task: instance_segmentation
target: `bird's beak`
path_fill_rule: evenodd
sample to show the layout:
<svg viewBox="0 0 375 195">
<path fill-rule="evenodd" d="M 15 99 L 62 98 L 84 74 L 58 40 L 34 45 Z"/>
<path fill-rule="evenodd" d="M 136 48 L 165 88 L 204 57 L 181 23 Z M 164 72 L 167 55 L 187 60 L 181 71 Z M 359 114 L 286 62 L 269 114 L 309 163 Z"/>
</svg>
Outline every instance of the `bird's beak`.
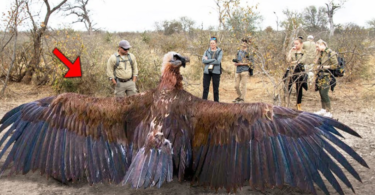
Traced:
<svg viewBox="0 0 375 195">
<path fill-rule="evenodd" d="M 189 57 L 186 57 L 179 54 L 175 54 L 174 53 L 173 58 L 170 62 L 176 67 L 180 67 L 181 66 L 185 67 L 186 65 L 186 63 L 190 62 L 190 61 Z"/>
</svg>

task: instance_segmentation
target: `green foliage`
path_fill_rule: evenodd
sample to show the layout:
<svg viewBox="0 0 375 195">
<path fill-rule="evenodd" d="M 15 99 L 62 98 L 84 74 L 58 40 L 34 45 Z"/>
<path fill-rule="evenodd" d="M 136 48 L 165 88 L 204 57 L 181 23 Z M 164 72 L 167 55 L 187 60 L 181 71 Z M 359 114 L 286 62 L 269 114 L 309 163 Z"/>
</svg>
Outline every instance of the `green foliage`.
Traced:
<svg viewBox="0 0 375 195">
<path fill-rule="evenodd" d="M 79 80 L 75 79 L 70 79 L 72 78 L 66 79 L 67 78 L 63 78 L 60 80 L 55 80 L 54 87 L 54 88 L 57 93 L 68 92 L 77 92 L 80 84 L 81 82 Z"/>
<path fill-rule="evenodd" d="M 151 40 L 151 38 L 148 32 L 145 31 L 141 34 L 142 40 L 143 41 L 147 44 L 149 44 Z"/>
<path fill-rule="evenodd" d="M 296 11 L 292 11 L 288 9 L 284 10 L 283 9 L 283 13 L 286 17 L 286 19 L 285 20 L 281 22 L 281 27 L 288 31 L 296 29 L 301 26 L 303 25 L 303 18 L 301 13 Z"/>
<path fill-rule="evenodd" d="M 195 22 L 189 18 L 185 16 L 180 18 L 178 19 L 180 20 L 165 20 L 161 22 L 156 22 L 155 25 L 157 31 L 165 33 L 163 34 L 165 35 L 171 35 L 175 33 L 186 33 L 191 35 L 191 34 L 194 29 Z"/>
<path fill-rule="evenodd" d="M 367 22 L 367 23 L 370 27 L 371 28 L 374 30 L 375 30 L 375 18 Z"/>
<path fill-rule="evenodd" d="M 273 33 L 274 31 L 274 30 L 271 26 L 267 26 L 264 30 L 264 32 L 269 33 Z"/>
<path fill-rule="evenodd" d="M 175 33 L 179 33 L 182 32 L 182 26 L 181 22 L 174 20 L 170 21 L 164 21 L 163 23 L 164 35 L 171 35 Z"/>
<path fill-rule="evenodd" d="M 113 37 L 111 33 L 107 31 L 105 34 L 105 37 L 104 38 L 107 43 L 111 43 L 113 39 Z"/>
<path fill-rule="evenodd" d="M 188 35 L 192 35 L 192 34 L 194 30 L 195 21 L 194 21 L 191 19 L 185 16 L 184 16 L 179 19 L 179 20 L 182 26 L 182 28 L 183 32 L 188 33 L 190 34 Z"/>
<path fill-rule="evenodd" d="M 303 19 L 304 27 L 307 31 L 312 32 L 322 31 L 327 30 L 327 26 L 328 22 L 326 15 L 326 8 L 324 7 L 320 7 L 318 8 L 314 6 L 310 6 L 305 8 L 302 14 L 303 14 Z"/>
<path fill-rule="evenodd" d="M 246 10 L 248 11 L 241 9 L 236 9 L 232 11 L 231 17 L 227 20 L 226 19 L 227 27 L 232 31 L 233 31 L 236 36 L 237 39 L 239 39 L 250 33 L 254 33 L 257 29 L 263 19 L 259 12 L 254 12 L 251 10 Z"/>
<path fill-rule="evenodd" d="M 187 48 L 188 40 L 186 36 L 182 34 L 174 34 L 167 36 L 166 36 L 163 34 L 156 34 L 152 39 L 150 42 L 150 46 L 155 49 L 155 50 L 160 51 L 160 55 L 164 54 L 170 51 L 183 51 Z"/>
<path fill-rule="evenodd" d="M 159 83 L 161 75 L 161 63 L 162 63 L 161 59 L 153 59 L 155 60 L 144 58 L 138 58 L 141 59 L 139 63 L 143 64 L 142 68 L 139 69 L 139 74 L 137 83 L 137 87 L 140 92 L 145 91 L 152 89 L 154 89 Z"/>
</svg>

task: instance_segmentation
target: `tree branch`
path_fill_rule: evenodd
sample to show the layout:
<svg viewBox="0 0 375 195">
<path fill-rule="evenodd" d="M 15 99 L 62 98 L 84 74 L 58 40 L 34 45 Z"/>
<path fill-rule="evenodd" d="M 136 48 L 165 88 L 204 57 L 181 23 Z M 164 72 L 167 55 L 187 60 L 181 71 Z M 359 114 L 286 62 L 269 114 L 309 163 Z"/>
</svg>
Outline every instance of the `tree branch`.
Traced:
<svg viewBox="0 0 375 195">
<path fill-rule="evenodd" d="M 63 0 L 61 3 L 56 6 L 51 10 L 50 6 L 48 2 L 48 0 L 44 0 L 45 3 L 47 7 L 47 13 L 44 20 L 44 25 L 47 26 L 50 15 L 57 10 L 65 3 L 67 2 L 67 0 Z"/>
<path fill-rule="evenodd" d="M 64 4 L 68 1 L 67 0 L 63 0 L 60 4 L 54 7 L 51 11 L 51 13 L 52 13 L 58 9 Z M 46 1 L 48 0 L 44 0 Z"/>
<path fill-rule="evenodd" d="M 27 12 L 29 16 L 31 21 L 32 21 L 32 24 L 35 31 L 37 28 L 36 24 L 32 15 L 30 11 L 28 2 L 26 2 L 26 6 Z"/>
</svg>

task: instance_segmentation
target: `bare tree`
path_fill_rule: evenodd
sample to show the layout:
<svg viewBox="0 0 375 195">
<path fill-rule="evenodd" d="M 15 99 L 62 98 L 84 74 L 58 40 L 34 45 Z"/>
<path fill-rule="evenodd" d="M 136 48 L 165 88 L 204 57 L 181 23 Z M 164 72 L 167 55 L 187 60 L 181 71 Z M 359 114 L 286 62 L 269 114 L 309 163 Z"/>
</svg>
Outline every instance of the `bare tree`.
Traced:
<svg viewBox="0 0 375 195">
<path fill-rule="evenodd" d="M 22 5 L 26 2 L 22 1 L 15 0 L 15 3 L 13 9 L 8 13 L 11 13 L 10 16 L 9 24 L 11 29 L 12 29 L 12 36 L 10 37 L 14 37 L 13 53 L 10 67 L 8 68 L 8 72 L 2 89 L 0 93 L 0 96 L 3 96 L 5 92 L 11 71 L 13 66 L 15 62 L 16 56 L 17 41 L 18 35 L 18 27 L 23 20 L 22 16 L 21 18 L 20 16 L 23 11 L 22 6 Z M 9 41 L 11 40 L 10 38 Z"/>
<path fill-rule="evenodd" d="M 303 20 L 302 14 L 300 12 L 294 11 L 287 9 L 286 9 L 282 11 L 286 18 L 285 20 L 281 22 L 281 27 L 288 31 L 289 30 L 293 30 L 297 28 L 302 26 L 304 21 Z"/>
<path fill-rule="evenodd" d="M 279 19 L 275 11 L 274 13 L 276 17 L 277 31 L 278 33 L 279 29 Z"/>
<path fill-rule="evenodd" d="M 335 0 L 329 0 L 328 4 L 327 2 L 326 4 L 327 8 L 326 12 L 328 17 L 328 21 L 330 25 L 330 37 L 334 35 L 334 31 L 335 29 L 333 20 L 333 16 L 338 9 L 340 9 L 345 2 L 345 0 L 341 0 L 341 2 L 336 4 L 334 1 Z"/>
<path fill-rule="evenodd" d="M 95 25 L 97 24 L 95 23 L 93 23 L 93 21 L 91 17 L 90 11 L 87 7 L 89 0 L 75 0 L 75 4 L 66 4 L 66 6 L 64 6 L 64 10 L 66 11 L 70 11 L 71 12 L 66 15 L 74 15 L 78 17 L 77 21 L 76 21 L 72 23 L 77 23 L 81 22 L 84 23 L 85 27 L 90 35 L 91 35 Z"/>
<path fill-rule="evenodd" d="M 182 26 L 183 31 L 186 33 L 186 32 L 190 32 L 194 27 L 195 23 L 196 22 L 191 19 L 185 16 L 184 16 L 179 19 L 179 20 Z"/>
<path fill-rule="evenodd" d="M 29 84 L 35 71 L 37 66 L 39 65 L 41 56 L 42 48 L 42 37 L 45 32 L 46 31 L 50 16 L 55 12 L 59 10 L 63 4 L 64 5 L 67 1 L 68 0 L 63 0 L 56 6 L 51 9 L 51 7 L 48 0 L 43 0 L 47 10 L 46 14 L 45 14 L 43 22 L 39 25 L 37 23 L 34 19 L 34 17 L 30 11 L 30 6 L 31 0 L 30 0 L 26 2 L 26 6 L 27 12 L 32 23 L 33 27 L 31 30 L 31 34 L 33 43 L 34 50 L 33 48 L 33 54 L 29 64 L 28 63 L 27 69 L 24 75 L 23 74 L 23 79 L 24 83 Z"/>
<path fill-rule="evenodd" d="M 303 18 L 301 13 L 296 11 L 292 11 L 288 9 L 286 9 L 282 11 L 286 18 L 285 20 L 281 22 L 281 26 L 285 29 L 284 33 L 285 33 L 284 41 L 283 42 L 283 48 L 282 52 L 287 56 L 290 47 L 291 49 L 293 42 L 293 41 L 297 36 L 302 28 L 303 22 Z"/>
<path fill-rule="evenodd" d="M 253 34 L 258 28 L 263 19 L 259 12 L 256 12 L 251 9 L 253 8 L 245 9 L 242 7 L 235 8 L 235 6 L 231 12 L 231 18 L 226 19 L 226 24 L 227 28 L 234 32 L 235 37 L 238 39 L 247 35 L 250 33 Z"/>
<path fill-rule="evenodd" d="M 220 30 L 226 27 L 225 22 L 225 18 L 231 18 L 231 9 L 232 7 L 240 4 L 240 0 L 214 0 L 215 3 L 217 7 L 217 9 L 219 16 L 219 30 Z"/>
<path fill-rule="evenodd" d="M 320 31 L 328 29 L 326 27 L 328 23 L 325 13 L 327 12 L 325 7 L 320 7 L 318 8 L 314 6 L 309 6 L 304 9 L 303 13 L 304 27 L 306 27 L 308 31 Z"/>
<path fill-rule="evenodd" d="M 375 29 L 375 18 L 371 20 L 366 23 L 371 27 L 369 28 Z"/>
<path fill-rule="evenodd" d="M 12 6 L 11 10 L 6 13 L 9 15 L 5 15 L 5 13 L 3 13 L 5 18 L 2 20 L 6 21 L 5 27 L 2 34 L 4 34 L 3 35 L 0 41 L 0 53 L 2 53 L 6 47 L 11 41 L 15 35 L 15 33 L 11 31 L 15 30 L 14 29 L 14 25 L 17 24 L 17 25 L 21 23 L 25 18 L 24 16 L 22 17 L 20 17 L 21 13 L 23 13 L 24 9 L 22 9 L 21 5 L 25 3 L 24 2 L 23 0 L 20 2 L 16 1 L 14 5 Z"/>
</svg>

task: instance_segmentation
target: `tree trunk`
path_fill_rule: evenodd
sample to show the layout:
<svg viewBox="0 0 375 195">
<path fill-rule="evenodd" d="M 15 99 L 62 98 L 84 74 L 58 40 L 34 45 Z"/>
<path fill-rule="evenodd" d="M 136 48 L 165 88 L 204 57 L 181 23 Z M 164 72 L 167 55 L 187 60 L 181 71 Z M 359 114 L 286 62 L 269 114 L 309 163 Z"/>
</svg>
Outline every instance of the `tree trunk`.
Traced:
<svg viewBox="0 0 375 195">
<path fill-rule="evenodd" d="M 44 33 L 44 28 L 40 28 L 37 32 L 34 33 L 33 45 L 34 44 L 33 49 L 34 47 L 34 52 L 31 60 L 28 67 L 27 68 L 26 73 L 23 79 L 23 82 L 26 84 L 30 84 L 33 75 L 36 69 L 40 62 L 41 53 L 42 47 L 41 49 L 42 43 L 42 36 Z"/>
<path fill-rule="evenodd" d="M 326 4 L 327 8 L 327 14 L 330 26 L 330 32 L 329 37 L 335 36 L 334 35 L 334 29 L 335 31 L 334 26 L 333 20 L 334 10 L 340 7 L 338 6 L 334 6 L 334 5 L 331 1 L 330 5 L 328 4 Z"/>
<path fill-rule="evenodd" d="M 330 37 L 334 36 L 334 30 L 335 30 L 332 16 L 330 17 L 329 17 L 330 31 L 329 37 L 330 35 Z"/>
<path fill-rule="evenodd" d="M 46 31 L 49 19 L 52 13 L 58 10 L 61 6 L 67 2 L 67 0 L 63 0 L 56 6 L 55 6 L 52 10 L 49 4 L 48 0 L 44 0 L 44 2 L 47 8 L 47 12 L 44 18 L 44 22 L 41 23 L 40 27 L 38 27 L 38 26 L 34 20 L 33 16 L 30 11 L 28 3 L 26 1 L 26 9 L 33 26 L 32 34 L 33 40 L 34 52 L 31 60 L 27 67 L 27 69 L 25 73 L 25 75 L 22 79 L 25 84 L 30 84 L 33 75 L 36 69 L 40 62 L 41 55 L 42 49 L 42 37 L 45 32 Z"/>
<path fill-rule="evenodd" d="M 16 45 L 17 41 L 18 33 L 17 27 L 15 27 L 14 31 L 15 29 L 14 46 L 12 60 L 11 65 L 8 70 L 8 71 L 4 85 L 0 94 L 0 96 L 4 96 L 5 90 L 6 89 L 9 78 L 12 68 L 14 65 L 16 57 Z"/>
<path fill-rule="evenodd" d="M 90 37 L 92 34 L 92 28 L 90 24 L 89 31 L 88 29 L 89 32 Z"/>
</svg>

